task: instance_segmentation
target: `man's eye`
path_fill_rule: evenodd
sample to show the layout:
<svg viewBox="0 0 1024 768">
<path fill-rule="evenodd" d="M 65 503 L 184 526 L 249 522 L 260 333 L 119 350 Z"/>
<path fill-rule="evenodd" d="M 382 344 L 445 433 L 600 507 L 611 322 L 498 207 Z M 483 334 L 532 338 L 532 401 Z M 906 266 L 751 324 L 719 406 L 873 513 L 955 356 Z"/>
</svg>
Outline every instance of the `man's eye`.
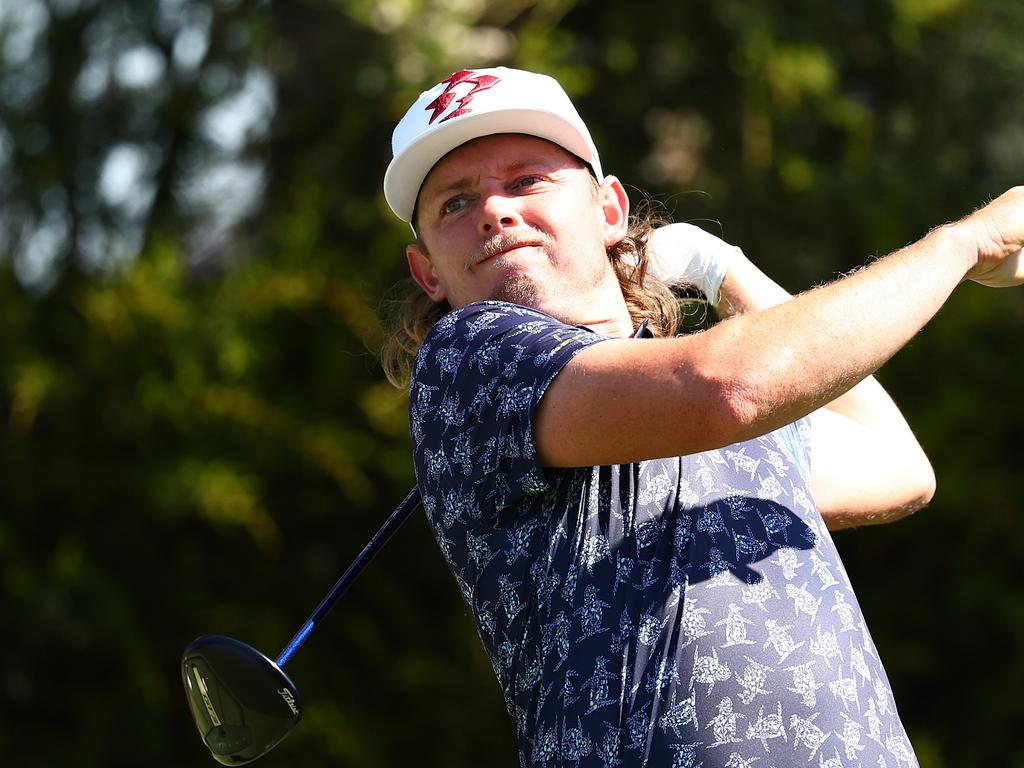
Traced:
<svg viewBox="0 0 1024 768">
<path fill-rule="evenodd" d="M 456 212 L 462 208 L 465 204 L 465 199 L 462 197 L 455 197 L 446 201 L 442 206 L 442 214 L 451 214 Z"/>
<path fill-rule="evenodd" d="M 520 187 L 528 187 L 540 182 L 540 177 L 534 176 L 528 176 L 520 179 L 516 184 Z"/>
</svg>

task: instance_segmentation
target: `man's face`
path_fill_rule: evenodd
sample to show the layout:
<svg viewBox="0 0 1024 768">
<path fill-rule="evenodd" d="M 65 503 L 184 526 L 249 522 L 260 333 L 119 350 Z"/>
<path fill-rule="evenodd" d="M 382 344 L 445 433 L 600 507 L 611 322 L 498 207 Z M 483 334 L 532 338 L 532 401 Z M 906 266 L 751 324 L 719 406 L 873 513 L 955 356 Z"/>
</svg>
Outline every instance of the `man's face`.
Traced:
<svg viewBox="0 0 1024 768">
<path fill-rule="evenodd" d="M 612 177 L 599 187 L 582 161 L 549 141 L 519 134 L 504 134 L 478 138 L 450 152 L 431 170 L 419 192 L 416 223 L 420 241 L 406 248 L 411 272 L 426 293 L 436 301 L 447 300 L 454 308 L 483 299 L 497 299 L 551 311 L 579 301 L 614 277 L 606 255 L 607 246 L 621 239 L 625 231 L 626 203 L 620 184 Z"/>
</svg>

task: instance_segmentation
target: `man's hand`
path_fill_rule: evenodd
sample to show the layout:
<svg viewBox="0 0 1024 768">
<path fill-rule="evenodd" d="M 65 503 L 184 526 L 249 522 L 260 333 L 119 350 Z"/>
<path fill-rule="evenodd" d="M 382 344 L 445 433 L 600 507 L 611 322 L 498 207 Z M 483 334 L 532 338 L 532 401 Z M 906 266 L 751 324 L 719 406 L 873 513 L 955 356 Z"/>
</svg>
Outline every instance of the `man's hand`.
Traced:
<svg viewBox="0 0 1024 768">
<path fill-rule="evenodd" d="M 977 262 L 967 273 L 965 278 L 990 287 L 1009 287 L 1024 284 L 1024 259 L 1021 254 L 1024 243 L 1024 186 L 1019 186 L 1011 189 L 990 203 L 954 225 L 977 251 Z"/>
<path fill-rule="evenodd" d="M 712 306 L 718 307 L 720 288 L 732 263 L 741 256 L 739 249 L 696 226 L 685 223 L 676 223 L 658 228 L 651 236 L 648 242 L 648 273 L 668 284 L 688 283 L 698 288 Z"/>
</svg>

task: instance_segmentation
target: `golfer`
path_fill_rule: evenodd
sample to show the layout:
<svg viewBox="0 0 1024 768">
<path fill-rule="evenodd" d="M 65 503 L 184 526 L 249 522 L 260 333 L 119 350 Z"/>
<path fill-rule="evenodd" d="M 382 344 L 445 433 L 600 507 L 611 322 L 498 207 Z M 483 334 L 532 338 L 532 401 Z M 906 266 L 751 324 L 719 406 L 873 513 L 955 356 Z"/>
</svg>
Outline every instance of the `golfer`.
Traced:
<svg viewBox="0 0 1024 768">
<path fill-rule="evenodd" d="M 395 380 L 408 373 L 416 478 L 435 537 L 469 607 L 506 699 L 523 766 L 821 767 L 917 765 L 879 656 L 827 528 L 897 519 L 927 503 L 934 491 L 933 470 L 902 416 L 871 374 L 918 332 L 964 279 L 996 287 L 1022 283 L 1024 188 L 1016 188 L 959 222 L 938 227 L 920 241 L 829 285 L 791 298 L 736 249 L 686 224 L 656 230 L 632 219 L 621 181 L 605 173 L 587 128 L 557 81 L 539 74 L 501 68 L 458 71 L 419 97 L 396 128 L 384 194 L 416 236 L 405 252 L 416 288 L 383 358 Z M 676 337 L 679 307 L 666 285 L 679 281 L 697 286 L 725 319 L 704 332 Z"/>
</svg>

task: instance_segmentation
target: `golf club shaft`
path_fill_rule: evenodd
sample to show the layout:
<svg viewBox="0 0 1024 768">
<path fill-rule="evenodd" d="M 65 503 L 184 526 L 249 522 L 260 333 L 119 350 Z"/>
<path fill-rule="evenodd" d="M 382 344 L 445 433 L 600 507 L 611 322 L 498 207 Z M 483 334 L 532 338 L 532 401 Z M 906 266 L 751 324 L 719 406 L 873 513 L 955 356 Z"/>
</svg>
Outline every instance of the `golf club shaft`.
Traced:
<svg viewBox="0 0 1024 768">
<path fill-rule="evenodd" d="M 278 656 L 276 663 L 279 667 L 283 667 L 312 631 L 315 626 L 320 622 L 363 569 L 404 522 L 419 503 L 420 497 L 418 489 L 414 487 L 330 590 L 313 613 Z"/>
</svg>

